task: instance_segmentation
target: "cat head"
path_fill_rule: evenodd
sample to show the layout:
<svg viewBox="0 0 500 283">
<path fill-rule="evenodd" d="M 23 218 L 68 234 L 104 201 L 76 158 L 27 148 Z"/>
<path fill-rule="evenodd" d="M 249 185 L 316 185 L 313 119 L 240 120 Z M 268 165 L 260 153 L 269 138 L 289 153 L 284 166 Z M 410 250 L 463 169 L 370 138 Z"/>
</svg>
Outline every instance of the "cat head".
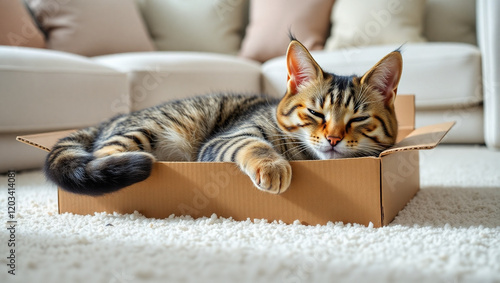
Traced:
<svg viewBox="0 0 500 283">
<path fill-rule="evenodd" d="M 377 155 L 382 151 L 394 144 L 397 136 L 398 129 L 394 106 L 394 102 L 402 70 L 402 57 L 399 51 L 392 52 L 384 57 L 362 76 L 339 76 L 332 73 L 324 72 L 307 50 L 299 41 L 292 40 L 288 48 L 286 59 L 288 75 L 287 80 L 287 91 L 277 107 L 277 121 L 280 128 L 302 142 L 317 159 L 327 159 Z"/>
</svg>

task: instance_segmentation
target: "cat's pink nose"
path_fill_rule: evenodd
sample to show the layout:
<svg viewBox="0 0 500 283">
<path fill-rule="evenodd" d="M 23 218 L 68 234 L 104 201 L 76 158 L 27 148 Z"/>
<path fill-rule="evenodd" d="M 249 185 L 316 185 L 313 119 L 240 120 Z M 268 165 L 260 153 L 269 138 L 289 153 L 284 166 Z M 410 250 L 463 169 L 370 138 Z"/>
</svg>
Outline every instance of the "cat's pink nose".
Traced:
<svg viewBox="0 0 500 283">
<path fill-rule="evenodd" d="M 334 136 L 328 136 L 327 139 L 331 145 L 332 146 L 336 146 L 336 144 L 338 144 L 342 139 L 342 138 Z"/>
</svg>

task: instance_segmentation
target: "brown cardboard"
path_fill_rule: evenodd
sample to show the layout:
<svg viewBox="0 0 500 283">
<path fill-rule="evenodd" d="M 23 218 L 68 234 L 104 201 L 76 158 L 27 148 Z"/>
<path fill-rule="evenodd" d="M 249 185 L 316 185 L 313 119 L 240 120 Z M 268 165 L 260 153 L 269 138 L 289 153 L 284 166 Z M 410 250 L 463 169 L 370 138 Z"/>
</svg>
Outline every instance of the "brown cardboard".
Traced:
<svg viewBox="0 0 500 283">
<path fill-rule="evenodd" d="M 411 132 L 402 140 L 398 142 L 392 147 L 382 152 L 379 156 L 383 156 L 399 151 L 414 150 L 427 149 L 431 149 L 435 147 L 439 144 L 442 139 L 455 123 L 453 121 L 444 123 L 426 126 L 417 129 Z"/>
<path fill-rule="evenodd" d="M 415 99 L 414 95 L 398 95 L 395 101 L 395 105 L 396 115 L 398 123 L 398 133 L 397 142 L 401 141 L 405 137 L 414 130 L 415 126 Z"/>
<path fill-rule="evenodd" d="M 65 137 L 76 130 L 64 130 L 66 131 L 61 131 L 44 133 L 36 134 L 25 136 L 18 136 L 16 139 L 19 141 L 49 152 L 52 147 L 59 139 Z"/>
<path fill-rule="evenodd" d="M 298 219 L 301 223 L 312 225 L 338 221 L 367 225 L 371 222 L 376 227 L 387 225 L 417 192 L 419 188 L 419 165 L 418 150 L 435 148 L 454 123 L 444 123 L 414 130 L 414 97 L 399 95 L 396 101 L 396 110 L 399 124 L 398 143 L 392 148 L 385 151 L 378 157 L 369 157 L 333 160 L 301 161 L 291 161 L 293 176 L 290 189 L 280 195 L 273 195 L 257 190 L 253 185 L 248 176 L 241 172 L 234 163 L 168 162 L 155 162 L 150 178 L 114 193 L 99 197 L 77 195 L 58 189 L 59 213 L 92 214 L 96 212 L 107 212 L 130 213 L 137 211 L 148 217 L 165 218 L 171 215 L 190 215 L 194 217 L 210 216 L 214 213 L 221 216 L 237 220 L 256 219 L 280 220 L 286 223 L 291 223 Z M 48 151 L 58 139 L 67 135 L 70 131 L 58 132 L 19 137 L 18 140 Z"/>
</svg>

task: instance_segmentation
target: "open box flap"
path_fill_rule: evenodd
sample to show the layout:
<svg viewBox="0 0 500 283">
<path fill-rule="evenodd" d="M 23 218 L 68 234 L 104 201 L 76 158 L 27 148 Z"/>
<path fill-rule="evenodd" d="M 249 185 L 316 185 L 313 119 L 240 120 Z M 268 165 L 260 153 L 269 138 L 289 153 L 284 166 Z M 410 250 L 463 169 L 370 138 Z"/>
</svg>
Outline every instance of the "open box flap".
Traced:
<svg viewBox="0 0 500 283">
<path fill-rule="evenodd" d="M 415 95 L 397 95 L 395 102 L 395 111 L 398 123 L 398 129 L 397 142 L 402 140 L 410 133 L 415 129 Z"/>
<path fill-rule="evenodd" d="M 413 131 L 406 137 L 392 147 L 382 152 L 379 156 L 382 157 L 388 155 L 392 153 L 401 151 L 414 150 L 431 149 L 436 147 L 441 141 L 448 132 L 453 126 L 456 122 L 447 122 L 443 123 L 421 127 Z"/>
<path fill-rule="evenodd" d="M 37 134 L 23 136 L 19 136 L 15 139 L 24 143 L 41 149 L 49 152 L 59 139 L 63 138 L 76 131 L 77 130 L 66 130 L 62 131 L 52 132 Z"/>
</svg>

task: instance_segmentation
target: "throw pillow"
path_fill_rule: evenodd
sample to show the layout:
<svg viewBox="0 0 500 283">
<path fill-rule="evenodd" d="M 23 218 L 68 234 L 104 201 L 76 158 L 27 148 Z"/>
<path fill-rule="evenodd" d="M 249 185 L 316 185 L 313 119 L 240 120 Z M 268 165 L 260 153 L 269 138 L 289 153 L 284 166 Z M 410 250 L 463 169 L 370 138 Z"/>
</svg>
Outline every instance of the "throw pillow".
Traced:
<svg viewBox="0 0 500 283">
<path fill-rule="evenodd" d="M 462 42 L 477 45 L 476 34 L 476 13 L 474 12 L 476 9 L 476 0 L 456 0 L 452 1 L 444 0 L 427 0 L 424 27 L 424 34 L 429 41 Z"/>
<path fill-rule="evenodd" d="M 45 40 L 43 35 L 35 24 L 24 3 L 22 0 L 0 0 L 0 45 L 6 45 L 30 47 L 43 48 L 45 47 Z"/>
<path fill-rule="evenodd" d="M 247 0 L 185 0 L 181 1 L 177 0 L 150 0 L 142 3 L 142 12 L 152 38 L 158 50 L 169 51 L 189 51 L 212 52 L 230 54 L 236 54 L 239 49 L 245 22 L 245 13 L 247 5 Z"/>
<path fill-rule="evenodd" d="M 153 51 L 154 47 L 150 39 L 135 2 L 130 0 L 27 0 L 38 20 L 48 35 L 47 44 L 48 48 L 69 52 L 86 56 L 95 56 L 116 53 L 144 51 Z"/>
<path fill-rule="evenodd" d="M 245 37 L 241 46 L 240 56 L 263 62 L 274 57 L 280 56 L 285 54 L 289 41 L 289 31 L 302 43 L 310 50 L 315 50 L 322 49 L 329 32 L 330 22 L 330 15 L 334 0 L 310 0 L 306 1 L 300 0 L 252 0 L 250 4 L 250 22 L 247 28 Z"/>
<path fill-rule="evenodd" d="M 327 41 L 326 48 L 330 50 L 358 46 L 362 46 L 386 44 L 403 44 L 407 42 L 423 42 L 425 39 L 422 34 L 423 30 L 423 22 L 425 7 L 425 0 L 337 0 L 333 8 L 332 15 L 332 28 L 330 37 Z"/>
</svg>

